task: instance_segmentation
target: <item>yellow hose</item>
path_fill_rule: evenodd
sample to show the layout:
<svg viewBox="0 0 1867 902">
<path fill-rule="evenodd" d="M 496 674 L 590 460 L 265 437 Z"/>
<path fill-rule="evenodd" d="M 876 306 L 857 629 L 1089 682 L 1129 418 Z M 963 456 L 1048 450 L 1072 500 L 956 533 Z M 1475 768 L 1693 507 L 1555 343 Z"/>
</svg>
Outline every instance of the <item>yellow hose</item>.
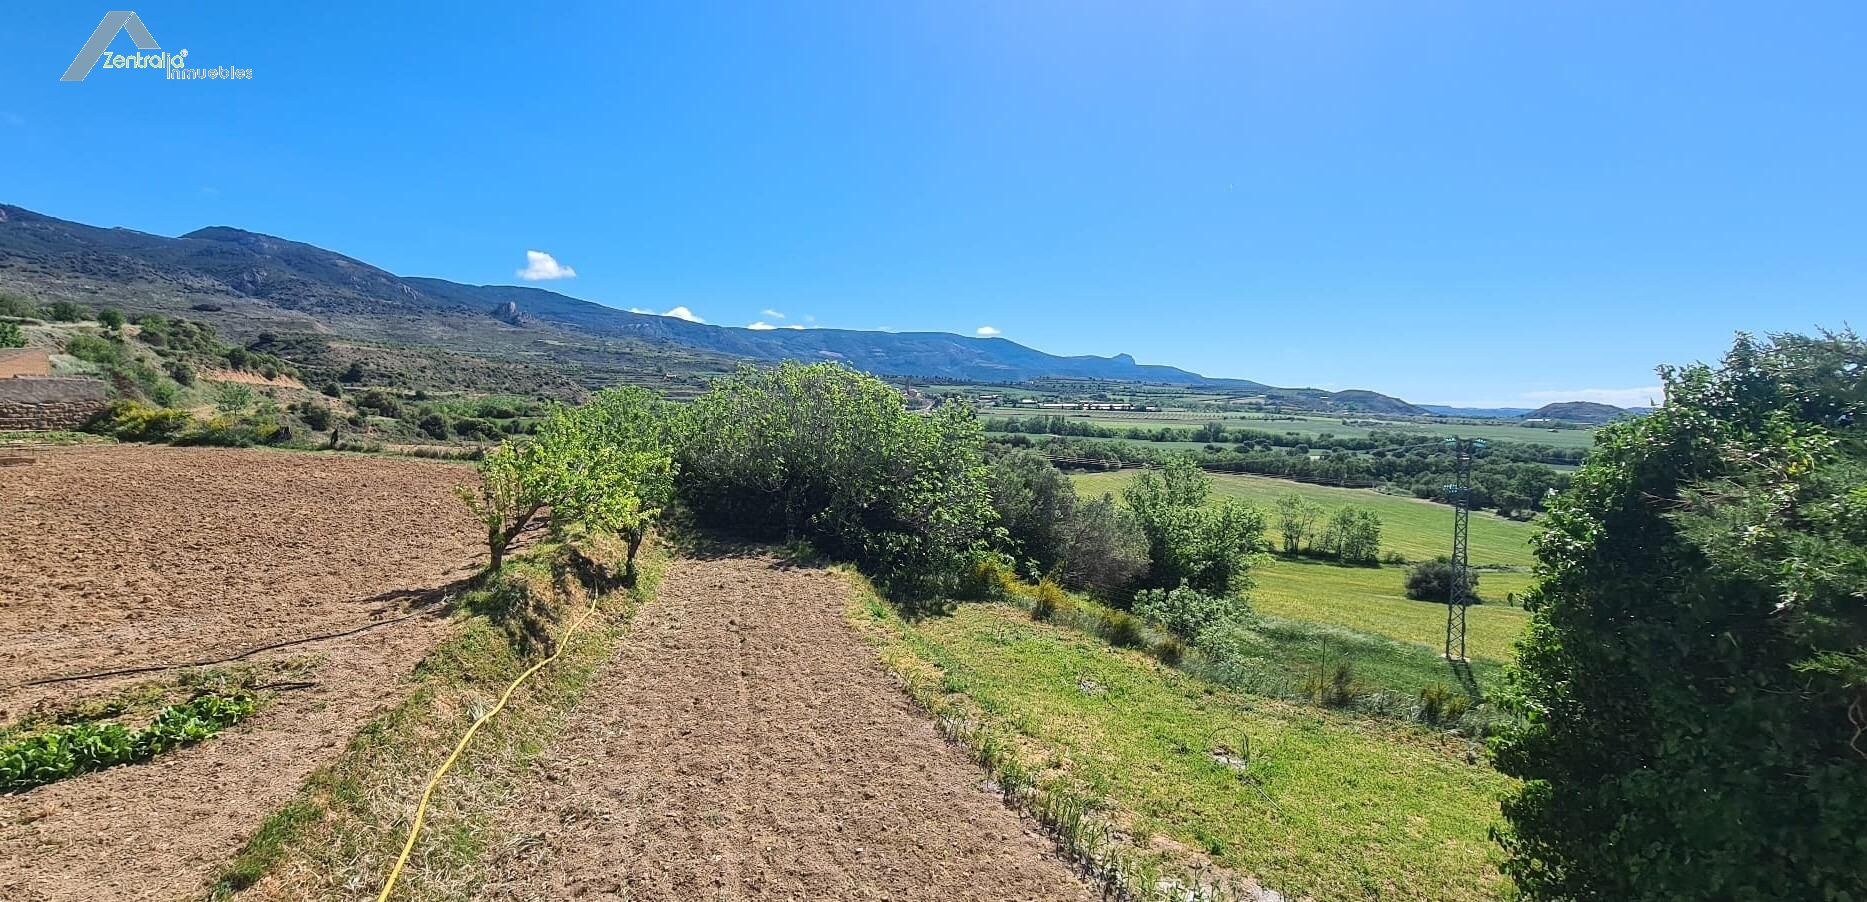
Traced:
<svg viewBox="0 0 1867 902">
<path fill-rule="evenodd" d="M 424 822 L 427 809 L 440 781 L 456 762 L 479 729 L 503 709 L 516 689 L 527 679 L 559 658 L 568 646 L 571 638 L 596 611 L 599 595 L 593 592 L 589 607 L 566 631 L 552 654 L 524 671 L 507 686 L 494 707 L 476 719 L 428 782 L 416 810 L 414 821 L 398 858 L 377 898 L 379 902 L 387 901 L 411 854 Z"/>
</svg>

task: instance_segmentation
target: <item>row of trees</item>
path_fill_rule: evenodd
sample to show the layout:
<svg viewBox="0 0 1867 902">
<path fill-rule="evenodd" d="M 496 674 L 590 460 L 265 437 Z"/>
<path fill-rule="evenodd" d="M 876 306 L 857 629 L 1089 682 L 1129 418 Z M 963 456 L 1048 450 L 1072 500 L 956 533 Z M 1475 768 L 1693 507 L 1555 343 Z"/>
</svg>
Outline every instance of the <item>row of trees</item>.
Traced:
<svg viewBox="0 0 1867 902">
<path fill-rule="evenodd" d="M 1371 565 L 1379 562 L 1382 522 L 1374 512 L 1354 506 L 1343 506 L 1323 520 L 1323 507 L 1297 493 L 1289 493 L 1279 498 L 1275 505 L 1282 552 L 1292 556 L 1305 554 L 1335 559 L 1345 563 Z"/>
<path fill-rule="evenodd" d="M 1428 500 L 1449 502 L 1446 486 L 1455 481 L 1452 458 L 1437 443 L 1421 445 L 1406 453 L 1374 455 L 1335 450 L 1317 458 L 1300 449 L 1248 450 L 1211 445 L 1195 452 L 1198 466 L 1209 471 L 1243 473 L 1312 482 L 1363 487 L 1386 485 Z M 1475 507 L 1493 509 L 1508 514 L 1542 511 L 1552 496 L 1567 487 L 1569 476 L 1544 464 L 1510 459 L 1509 452 L 1490 452 L 1473 463 L 1471 504 Z M 1126 442 L 1058 437 L 1042 443 L 1042 449 L 1053 456 L 1078 461 L 1087 466 L 1158 466 L 1185 453 Z M 1034 447 L 1026 435 L 1011 435 L 1003 440 L 1011 446 Z"/>
</svg>

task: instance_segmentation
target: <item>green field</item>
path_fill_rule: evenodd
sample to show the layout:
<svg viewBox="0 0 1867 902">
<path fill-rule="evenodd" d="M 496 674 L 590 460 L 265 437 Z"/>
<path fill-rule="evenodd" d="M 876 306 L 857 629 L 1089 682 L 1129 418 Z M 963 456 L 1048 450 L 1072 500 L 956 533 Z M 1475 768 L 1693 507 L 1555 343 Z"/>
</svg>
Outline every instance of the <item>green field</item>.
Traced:
<svg viewBox="0 0 1867 902">
<path fill-rule="evenodd" d="M 1408 599 L 1403 593 L 1404 567 L 1376 568 L 1346 567 L 1315 561 L 1272 559 L 1252 572 L 1257 584 L 1249 595 L 1256 611 L 1288 619 L 1337 625 L 1423 645 L 1436 651 L 1443 648 L 1446 616 L 1445 605 Z M 1523 572 L 1481 572 L 1478 592 L 1492 603 L 1467 608 L 1468 654 L 1471 659 L 1504 662 L 1514 659 L 1514 643 L 1521 636 L 1530 615 L 1522 609 L 1498 603 L 1508 591 L 1522 595 L 1532 583 L 1533 575 Z"/>
<path fill-rule="evenodd" d="M 1310 437 L 1326 433 L 1339 437 L 1364 437 L 1375 431 L 1411 433 L 1423 436 L 1457 436 L 1499 441 L 1542 444 L 1560 448 L 1591 448 L 1593 441 L 1593 428 L 1552 428 L 1501 423 L 1449 423 L 1420 419 L 1387 419 L 1370 416 L 1349 416 L 1355 425 L 1344 424 L 1343 417 L 1283 415 L 1268 418 L 1262 414 L 1232 413 L 1205 413 L 1170 410 L 1155 412 L 1044 410 L 1011 406 L 991 406 L 980 409 L 983 417 L 1059 416 L 1116 428 L 1139 427 L 1197 427 L 1216 421 L 1230 428 L 1248 428 L 1277 433 L 1295 433 Z"/>
<path fill-rule="evenodd" d="M 1383 552 L 1395 552 L 1410 560 L 1423 560 L 1450 553 L 1453 511 L 1445 505 L 1368 490 L 1335 488 L 1264 477 L 1213 474 L 1214 495 L 1240 498 L 1255 504 L 1270 518 L 1276 499 L 1293 491 L 1321 505 L 1327 512 L 1348 504 L 1374 511 L 1383 521 Z M 1473 512 L 1470 522 L 1469 556 L 1473 566 L 1527 567 L 1535 562 L 1528 542 L 1538 528 L 1531 524 L 1509 520 L 1489 513 Z M 1076 474 L 1072 477 L 1080 494 L 1093 497 L 1106 492 L 1116 494 L 1140 472 L 1131 470 L 1103 473 Z M 1275 535 L 1274 522 L 1269 531 Z"/>
<path fill-rule="evenodd" d="M 1507 888 L 1488 831 L 1499 822 L 1498 800 L 1511 781 L 1472 759 L 1464 742 L 1403 723 L 1342 715 L 1224 690 L 1083 634 L 1035 622 L 1010 607 L 986 604 L 961 605 L 953 615 L 907 622 L 873 602 L 854 615 L 889 631 L 883 654 L 898 671 L 918 665 L 938 667 L 948 703 L 961 705 L 996 728 L 1023 736 L 1020 746 L 1056 779 L 1084 787 L 1119 812 L 1131 835 L 1153 848 L 1195 849 L 1236 873 L 1249 874 L 1290 898 L 1493 899 Z M 1250 764 L 1242 768 L 1214 754 L 1238 755 L 1249 744 Z"/>
</svg>

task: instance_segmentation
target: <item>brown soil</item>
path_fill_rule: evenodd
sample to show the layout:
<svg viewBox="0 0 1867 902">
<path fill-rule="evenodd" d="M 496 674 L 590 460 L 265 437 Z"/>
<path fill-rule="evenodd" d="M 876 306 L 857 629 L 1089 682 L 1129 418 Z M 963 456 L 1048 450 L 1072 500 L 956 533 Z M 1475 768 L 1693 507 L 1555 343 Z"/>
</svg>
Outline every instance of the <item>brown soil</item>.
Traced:
<svg viewBox="0 0 1867 902">
<path fill-rule="evenodd" d="M 678 561 L 573 716 L 565 735 L 540 759 L 541 778 L 507 815 L 509 841 L 480 897 L 497 899 L 690 900 L 792 899 L 1085 900 L 1092 897 L 1046 840 L 984 787 L 982 774 L 913 707 L 842 618 L 850 588 L 831 572 L 786 568 L 769 558 Z"/>
<path fill-rule="evenodd" d="M 246 451 L 120 446 L 35 450 L 33 465 L 0 469 L 0 521 L 8 528 L 0 564 L 0 707 L 9 721 L 33 707 L 64 705 L 172 673 L 27 686 L 31 680 L 95 671 L 224 658 L 262 645 L 366 627 L 362 631 L 253 655 L 253 662 L 312 656 L 311 687 L 277 693 L 256 717 L 220 737 L 145 764 L 116 768 L 0 798 L 0 900 L 167 899 L 197 895 L 216 866 L 228 860 L 268 813 L 287 802 L 313 768 L 337 753 L 365 721 L 400 698 L 405 674 L 443 636 L 445 588 L 469 574 L 476 557 L 473 525 L 449 490 L 467 471 L 435 462 Z"/>
</svg>

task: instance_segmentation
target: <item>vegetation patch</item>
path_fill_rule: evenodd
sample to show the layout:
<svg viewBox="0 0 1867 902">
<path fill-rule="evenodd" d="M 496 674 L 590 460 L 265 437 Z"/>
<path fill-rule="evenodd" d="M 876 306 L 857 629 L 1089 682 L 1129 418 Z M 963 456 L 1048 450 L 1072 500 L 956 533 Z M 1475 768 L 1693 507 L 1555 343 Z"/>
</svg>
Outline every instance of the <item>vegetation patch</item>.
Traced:
<svg viewBox="0 0 1867 902">
<path fill-rule="evenodd" d="M 204 691 L 185 703 L 162 707 L 145 726 L 130 727 L 114 720 L 88 717 L 40 727 L 10 730 L 5 742 L 0 742 L 0 792 L 17 793 L 52 782 L 117 765 L 150 760 L 167 751 L 210 738 L 251 715 L 258 707 L 260 698 L 251 691 L 236 689 L 222 692 Z"/>
<path fill-rule="evenodd" d="M 276 879 L 294 889 L 335 898 L 376 892 L 406 838 L 415 803 L 427 779 L 463 729 L 492 704 L 515 675 L 551 652 L 564 625 L 599 591 L 597 619 L 573 636 L 559 660 L 519 687 L 503 712 L 486 726 L 441 783 L 396 894 L 401 899 L 453 899 L 470 897 L 481 875 L 477 869 L 491 841 L 492 816 L 528 776 L 524 768 L 556 734 L 613 647 L 633 610 L 652 594 L 664 561 L 652 547 L 642 558 L 634 585 L 613 590 L 605 574 L 621 571 L 628 549 L 619 538 L 580 538 L 576 548 L 551 541 L 529 548 L 464 596 L 461 628 L 417 667 L 410 696 L 361 730 L 337 761 L 314 772 L 296 799 L 269 817 L 210 887 L 213 898 L 228 898 Z"/>
<path fill-rule="evenodd" d="M 948 731 L 991 769 L 1007 796 L 1056 830 L 1073 852 L 1134 898 L 1187 898 L 1186 889 L 1201 884 L 1248 899 L 1247 874 L 1290 896 L 1488 899 L 1506 891 L 1488 831 L 1498 823 L 1497 802 L 1510 783 L 1469 756 L 1469 745 L 1414 726 L 1331 714 L 1229 691 L 1075 631 L 1033 621 L 1002 605 L 961 605 L 951 615 L 906 621 L 872 595 L 851 610 L 851 619 L 880 645 L 882 658 Z"/>
</svg>

